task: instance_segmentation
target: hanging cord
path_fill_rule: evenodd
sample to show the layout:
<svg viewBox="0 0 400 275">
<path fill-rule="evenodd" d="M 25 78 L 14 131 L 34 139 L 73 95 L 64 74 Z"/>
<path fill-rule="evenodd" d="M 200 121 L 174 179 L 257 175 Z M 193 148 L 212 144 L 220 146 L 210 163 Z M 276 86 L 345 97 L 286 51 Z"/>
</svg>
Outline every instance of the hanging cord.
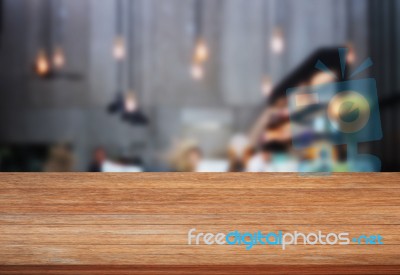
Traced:
<svg viewBox="0 0 400 275">
<path fill-rule="evenodd" d="M 203 18 L 202 4 L 202 0 L 195 0 L 194 4 L 195 20 L 195 37 L 196 41 L 200 36 L 201 38 L 203 30 L 202 28 Z"/>
<path fill-rule="evenodd" d="M 62 0 L 58 0 L 57 5 L 57 16 L 58 22 L 57 20 L 56 35 L 56 40 L 60 48 L 64 41 L 64 25 L 65 17 L 67 16 L 66 13 L 65 7 Z"/>
<path fill-rule="evenodd" d="M 42 1 L 44 6 L 42 10 L 41 19 L 42 17 L 41 24 L 40 39 L 43 43 L 42 46 L 45 51 L 49 51 L 51 47 L 51 41 L 50 41 L 52 36 L 51 31 L 51 23 L 52 25 L 51 14 L 52 4 L 51 0 L 46 0 L 48 1 Z"/>
<path fill-rule="evenodd" d="M 266 41 L 268 41 L 268 37 L 265 35 L 268 33 L 267 30 L 268 22 L 267 17 L 266 15 L 269 10 L 268 2 L 264 0 L 263 5 L 263 6 L 261 10 L 262 12 L 262 25 L 263 23 L 262 30 L 262 34 L 263 32 L 262 39 L 262 48 L 261 48 L 264 54 L 263 55 L 263 60 L 262 64 L 263 68 L 263 77 L 267 74 L 268 70 L 267 53 L 266 48 L 267 50 Z"/>
<path fill-rule="evenodd" d="M 59 36 L 60 20 L 60 0 L 53 0 L 52 2 L 51 0 L 53 15 L 53 27 L 51 32 L 52 40 L 55 44 L 57 46 L 59 46 L 59 42 L 60 34 Z"/>
<path fill-rule="evenodd" d="M 128 10 L 128 30 L 127 47 L 128 51 L 129 49 L 128 56 L 128 84 L 129 88 L 131 91 L 135 91 L 135 95 L 136 93 L 135 89 L 134 68 L 134 33 L 133 35 L 134 27 L 133 4 L 133 0 L 131 0 L 127 3 L 129 3 Z"/>
<path fill-rule="evenodd" d="M 117 0 L 116 3 L 116 39 L 120 39 L 122 38 L 123 30 L 123 20 L 122 16 L 123 10 L 123 5 L 122 0 Z M 117 81 L 118 92 L 123 92 L 122 89 L 123 89 L 122 85 L 123 81 L 123 69 L 122 58 L 121 60 L 117 59 L 116 77 Z"/>
</svg>

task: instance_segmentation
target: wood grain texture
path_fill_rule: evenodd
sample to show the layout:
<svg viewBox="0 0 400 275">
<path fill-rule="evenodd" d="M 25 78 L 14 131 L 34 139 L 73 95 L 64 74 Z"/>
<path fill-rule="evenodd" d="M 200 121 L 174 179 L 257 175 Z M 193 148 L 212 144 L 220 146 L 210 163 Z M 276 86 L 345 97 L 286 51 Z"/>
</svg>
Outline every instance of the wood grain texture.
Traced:
<svg viewBox="0 0 400 275">
<path fill-rule="evenodd" d="M 233 174 L 181 173 L 99 174 L 23 174 L 0 174 L 0 274 L 104 274 L 168 274 L 186 274 L 190 272 L 197 274 L 246 274 L 312 273 L 339 274 L 400 274 L 400 173 L 360 174 L 336 174 L 326 177 L 306 177 L 295 174 Z M 305 245 L 289 246 L 284 252 L 280 246 L 256 246 L 247 251 L 244 246 L 214 245 L 187 245 L 187 231 L 195 227 L 197 232 L 226 233 L 235 230 L 255 232 L 281 231 L 326 232 L 349 232 L 350 236 L 358 234 L 381 234 L 384 239 L 384 245 Z"/>
</svg>

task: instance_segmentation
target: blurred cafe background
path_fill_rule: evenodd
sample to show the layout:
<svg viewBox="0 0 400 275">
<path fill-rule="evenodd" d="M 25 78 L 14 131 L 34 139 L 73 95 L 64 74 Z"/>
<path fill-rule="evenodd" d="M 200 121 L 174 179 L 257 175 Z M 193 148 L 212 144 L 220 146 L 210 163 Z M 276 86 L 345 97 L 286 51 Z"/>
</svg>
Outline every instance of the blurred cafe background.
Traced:
<svg viewBox="0 0 400 275">
<path fill-rule="evenodd" d="M 400 171 L 400 68 L 400 1 L 391 0 L 98 0 L 0 0 L 0 172 L 67 172 L 71 171 L 138 172 L 182 171 L 217 172 L 300 172 L 303 164 L 308 162 L 310 171 L 326 171 L 324 160 L 328 158 L 329 171 L 353 171 L 354 167 L 348 162 L 346 145 L 334 146 L 324 136 L 317 122 L 306 134 L 314 140 L 307 149 L 297 150 L 293 146 L 293 137 L 286 93 L 287 88 L 319 85 L 333 81 L 329 73 L 316 70 L 314 66 L 319 59 L 334 72 L 340 72 L 338 48 L 347 47 L 346 66 L 354 70 L 369 56 L 374 64 L 359 75 L 358 79 L 373 77 L 377 83 L 383 139 L 359 143 L 356 152 L 374 154 L 382 160 L 382 171 Z M 307 109 L 295 115 L 300 118 L 316 111 Z"/>
</svg>

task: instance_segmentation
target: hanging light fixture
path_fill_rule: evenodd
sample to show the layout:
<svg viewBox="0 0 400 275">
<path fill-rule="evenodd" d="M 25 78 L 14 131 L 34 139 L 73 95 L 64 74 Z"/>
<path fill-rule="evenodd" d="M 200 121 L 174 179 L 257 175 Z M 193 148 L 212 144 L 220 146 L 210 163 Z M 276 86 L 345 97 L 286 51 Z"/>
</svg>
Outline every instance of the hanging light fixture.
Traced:
<svg viewBox="0 0 400 275">
<path fill-rule="evenodd" d="M 262 94 L 267 97 L 271 94 L 273 88 L 273 84 L 271 78 L 268 76 L 264 76 L 262 82 L 261 91 L 262 89 Z"/>
<path fill-rule="evenodd" d="M 53 57 L 53 61 L 54 67 L 58 69 L 62 69 L 65 65 L 66 61 L 65 59 L 65 55 L 63 50 L 62 47 L 58 46 L 57 48 L 56 46 Z"/>
<path fill-rule="evenodd" d="M 137 111 L 137 103 L 135 95 L 133 91 L 129 91 L 125 96 L 125 102 L 124 106 L 125 112 L 129 113 L 133 113 L 133 112 Z"/>
<path fill-rule="evenodd" d="M 351 65 L 353 65 L 355 62 L 357 58 L 355 50 L 353 45 L 351 42 L 347 44 L 348 52 L 346 57 L 346 61 Z"/>
<path fill-rule="evenodd" d="M 137 97 L 135 93 L 133 61 L 133 47 L 132 43 L 133 39 L 133 16 L 129 14 L 128 19 L 127 39 L 125 41 L 123 33 L 123 11 L 122 0 L 117 1 L 117 35 L 114 41 L 113 55 L 117 62 L 117 73 L 118 90 L 115 99 L 108 107 L 108 111 L 111 113 L 116 113 L 120 114 L 123 120 L 133 125 L 144 125 L 148 123 L 148 119 L 139 109 Z M 127 92 L 123 92 L 122 83 L 124 83 L 122 62 L 127 61 L 128 85 Z M 128 11 L 133 13 L 133 0 L 128 1 Z"/>
<path fill-rule="evenodd" d="M 148 119 L 140 109 L 138 105 L 137 97 L 135 92 L 135 88 L 134 67 L 133 68 L 134 63 L 133 42 L 134 38 L 133 33 L 134 27 L 133 15 L 129 16 L 128 32 L 129 50 L 128 71 L 129 75 L 128 86 L 129 86 L 128 91 L 125 95 L 124 102 L 125 102 L 124 107 L 123 119 L 134 125 L 144 125 L 148 124 Z M 128 2 L 129 6 L 128 10 L 133 13 L 133 0 Z"/>
<path fill-rule="evenodd" d="M 203 79 L 204 75 L 204 72 L 203 65 L 199 62 L 194 61 L 191 68 L 191 74 L 194 80 L 199 80 Z"/>
<path fill-rule="evenodd" d="M 285 47 L 284 42 L 283 34 L 280 28 L 275 28 L 275 29 L 273 32 L 270 44 L 272 52 L 276 54 L 281 54 L 284 50 Z"/>
<path fill-rule="evenodd" d="M 59 70 L 63 68 L 65 66 L 66 62 L 65 54 L 62 45 L 63 41 L 64 27 L 64 20 L 66 16 L 66 12 L 62 2 L 62 0 L 57 0 L 56 2 L 53 0 L 53 1 L 56 5 L 56 15 L 57 15 L 55 27 L 55 34 L 56 46 L 54 51 L 53 52 L 53 59 L 52 61 L 55 68 Z"/>
<path fill-rule="evenodd" d="M 36 59 L 34 68 L 37 75 L 41 77 L 46 77 L 50 72 L 50 63 L 45 50 L 44 49 L 40 49 L 38 53 Z"/>
<path fill-rule="evenodd" d="M 125 39 L 123 33 L 123 16 L 122 14 L 124 10 L 123 8 L 123 4 L 122 0 L 117 0 L 116 5 L 116 35 L 113 42 L 113 46 L 112 51 L 114 58 L 118 61 L 122 61 L 126 56 L 126 50 Z"/>
<path fill-rule="evenodd" d="M 43 43 L 37 53 L 34 63 L 34 71 L 37 76 L 44 78 L 50 76 L 51 67 L 50 63 L 49 58 L 46 52 L 50 47 L 50 30 L 47 21 L 50 17 L 50 10 L 51 8 L 48 2 L 44 1 L 42 3 L 43 7 L 41 8 L 42 14 L 40 14 L 41 21 L 40 24 L 40 29 L 39 40 Z"/>
<path fill-rule="evenodd" d="M 208 58 L 209 55 L 208 48 L 203 38 L 199 37 L 197 41 L 194 53 L 194 57 L 195 61 L 201 63 L 205 62 Z"/>
<path fill-rule="evenodd" d="M 39 40 L 42 44 L 37 53 L 33 66 L 35 75 L 45 80 L 51 80 L 59 78 L 65 78 L 69 80 L 80 80 L 84 77 L 81 74 L 72 72 L 60 72 L 62 68 L 64 68 L 66 64 L 66 57 L 62 46 L 63 38 L 63 22 L 66 16 L 66 11 L 62 4 L 62 0 L 45 0 L 41 2 L 43 6 L 40 10 L 42 11 L 41 18 L 40 35 Z M 57 21 L 53 24 L 51 15 L 54 10 L 57 16 Z M 51 41 L 55 41 L 56 46 L 54 48 Z"/>
<path fill-rule="evenodd" d="M 263 52 L 262 57 L 262 66 L 263 76 L 261 82 L 261 92 L 262 96 L 267 97 L 269 97 L 272 91 L 273 87 L 273 83 L 272 79 L 268 74 L 269 61 L 270 61 L 267 55 L 268 53 L 266 52 L 264 43 L 263 41 L 263 46 L 261 48 Z M 264 7 L 262 10 L 263 29 L 269 26 L 269 21 L 267 21 L 267 17 L 266 15 L 270 8 L 267 2 L 264 2 Z M 263 32 L 267 33 L 267 31 L 263 30 Z"/>
<path fill-rule="evenodd" d="M 117 36 L 114 40 L 113 49 L 113 55 L 115 59 L 120 61 L 124 59 L 126 55 L 125 43 L 125 39 L 121 36 Z"/>
<path fill-rule="evenodd" d="M 134 58 L 133 51 L 133 29 L 134 23 L 132 14 L 128 19 L 128 42 L 127 44 L 129 52 L 128 65 L 128 90 L 124 97 L 124 112 L 128 114 L 134 113 L 138 111 L 138 106 L 137 99 L 135 93 L 134 69 L 133 67 L 134 61 L 133 56 Z M 133 13 L 132 4 L 132 0 L 129 3 L 129 11 Z"/>
<path fill-rule="evenodd" d="M 117 92 L 113 102 L 108 105 L 108 112 L 113 113 L 118 113 L 123 111 L 125 106 L 123 89 L 121 86 L 123 81 L 122 72 L 122 62 L 125 57 L 125 49 L 124 40 L 122 34 L 123 28 L 122 15 L 123 9 L 122 4 L 122 0 L 118 0 L 114 3 L 116 3 L 116 12 L 115 16 L 116 20 L 115 24 L 116 30 L 116 35 L 114 39 L 112 51 L 113 56 L 116 61 L 116 70 L 117 88 Z"/>
<path fill-rule="evenodd" d="M 117 0 L 116 3 L 116 16 L 115 14 L 116 21 L 115 25 L 116 29 L 116 34 L 113 45 L 112 52 L 113 56 L 116 61 L 116 71 L 117 87 L 117 92 L 114 101 L 108 105 L 108 111 L 111 113 L 118 113 L 123 111 L 125 107 L 123 88 L 121 87 L 123 80 L 122 73 L 122 62 L 125 57 L 125 49 L 124 40 L 122 34 L 123 30 L 122 12 L 123 14 L 122 0 Z"/>
<path fill-rule="evenodd" d="M 202 0 L 196 0 L 194 7 L 195 21 L 195 45 L 193 54 L 192 63 L 190 70 L 192 77 L 196 80 L 200 80 L 204 78 L 204 62 L 208 60 L 209 56 L 209 50 L 205 40 L 204 41 L 202 30 L 202 10 L 203 12 Z"/>
</svg>

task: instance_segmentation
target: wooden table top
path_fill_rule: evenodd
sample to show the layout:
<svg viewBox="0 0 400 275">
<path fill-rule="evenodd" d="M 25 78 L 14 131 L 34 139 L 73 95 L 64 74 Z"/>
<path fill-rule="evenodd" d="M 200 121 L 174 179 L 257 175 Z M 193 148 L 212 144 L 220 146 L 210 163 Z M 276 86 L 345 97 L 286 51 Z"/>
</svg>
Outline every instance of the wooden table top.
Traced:
<svg viewBox="0 0 400 275">
<path fill-rule="evenodd" d="M 336 174 L 329 176 L 304 176 L 288 173 L 143 173 L 133 174 L 49 173 L 33 174 L 25 173 L 9 174 L 0 174 L 0 274 L 185 274 L 189 273 L 230 274 L 301 274 L 305 273 L 318 274 L 400 274 L 400 173 Z M 196 227 L 196 232 L 227 233 L 234 230 L 245 231 L 324 232 L 348 232 L 351 236 L 380 234 L 383 238 L 383 245 L 350 244 L 346 245 L 291 245 L 284 250 L 279 246 L 256 245 L 248 251 L 243 245 L 188 245 L 188 230 Z"/>
</svg>

